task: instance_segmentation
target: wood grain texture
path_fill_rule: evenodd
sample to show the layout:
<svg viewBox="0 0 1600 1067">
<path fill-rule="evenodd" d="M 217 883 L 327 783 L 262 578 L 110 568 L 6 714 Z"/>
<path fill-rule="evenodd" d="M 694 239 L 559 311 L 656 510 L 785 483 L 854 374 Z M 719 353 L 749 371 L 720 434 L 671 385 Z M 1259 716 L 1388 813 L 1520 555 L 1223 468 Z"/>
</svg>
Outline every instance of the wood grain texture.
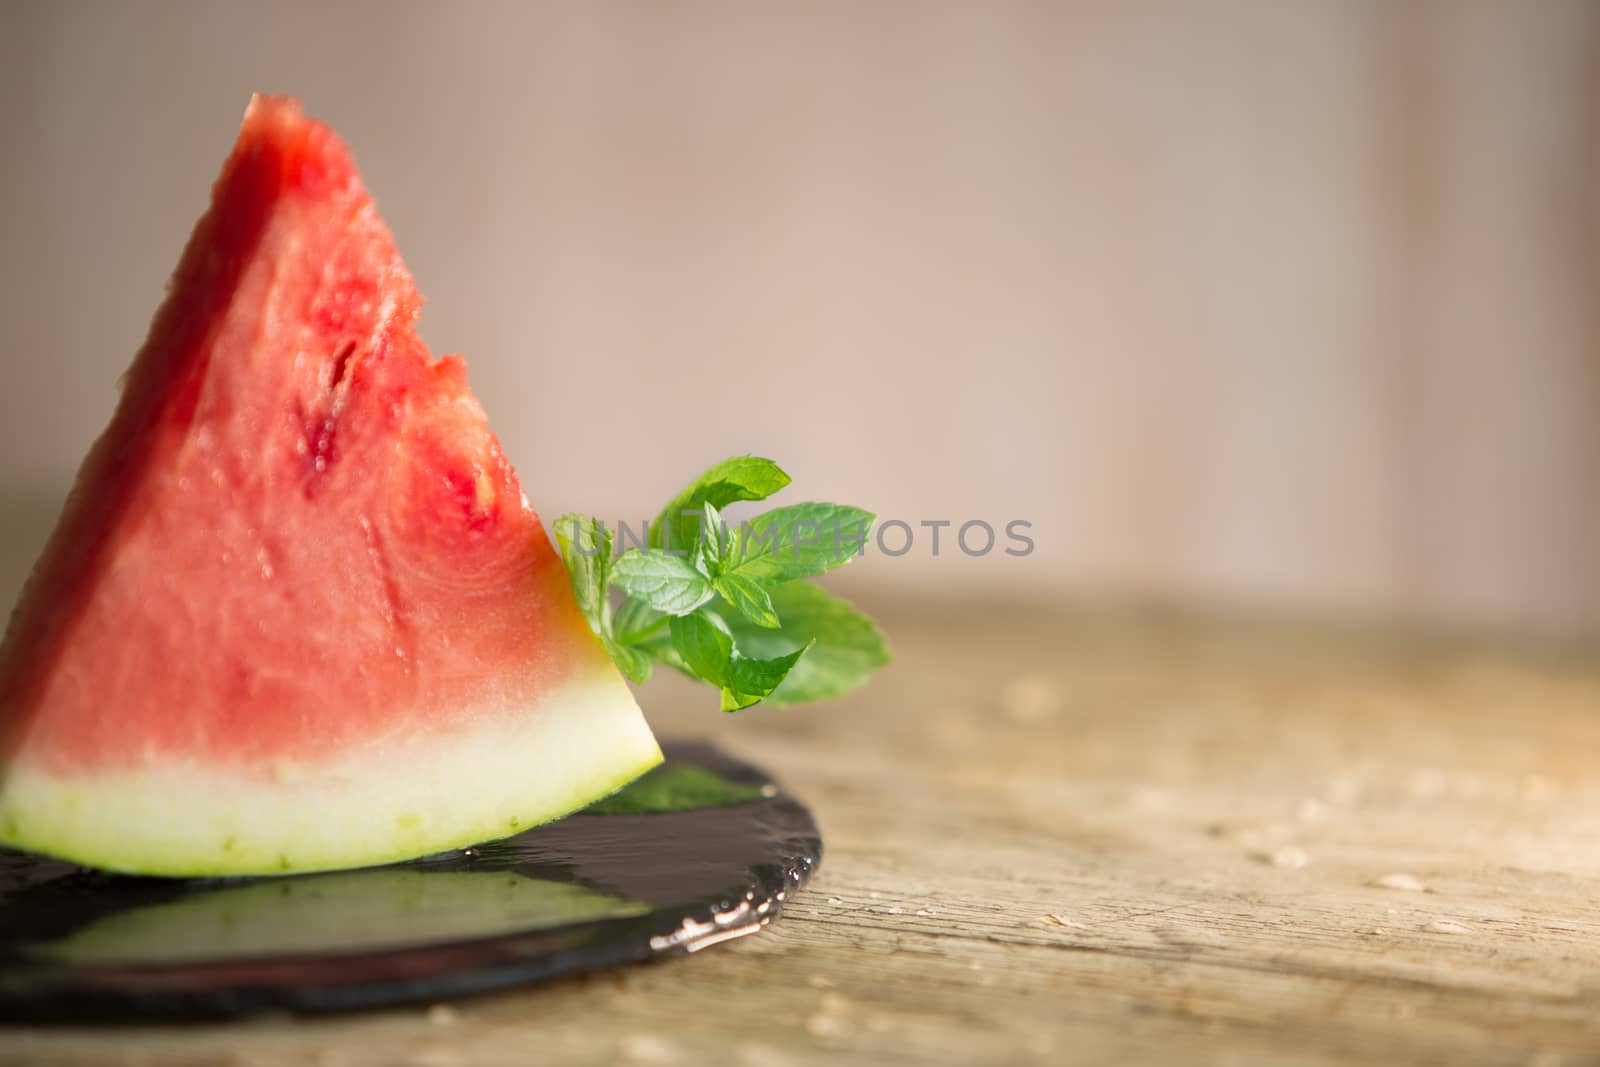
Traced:
<svg viewBox="0 0 1600 1067">
<path fill-rule="evenodd" d="M 865 695 L 826 708 L 722 717 L 684 685 L 653 684 L 648 707 L 661 730 L 709 734 L 773 769 L 815 808 L 827 837 L 822 872 L 767 932 L 693 956 L 435 1008 L 306 1021 L 270 1020 L 214 1028 L 0 1029 L 0 1062 L 38 1064 L 416 1065 L 563 1063 L 709 1064 L 1051 1062 L 1314 1064 L 1345 1062 L 1553 1065 L 1600 1064 L 1600 779 L 1600 656 L 1433 637 L 1142 613 L 922 604 L 889 614 L 899 659 Z"/>
</svg>

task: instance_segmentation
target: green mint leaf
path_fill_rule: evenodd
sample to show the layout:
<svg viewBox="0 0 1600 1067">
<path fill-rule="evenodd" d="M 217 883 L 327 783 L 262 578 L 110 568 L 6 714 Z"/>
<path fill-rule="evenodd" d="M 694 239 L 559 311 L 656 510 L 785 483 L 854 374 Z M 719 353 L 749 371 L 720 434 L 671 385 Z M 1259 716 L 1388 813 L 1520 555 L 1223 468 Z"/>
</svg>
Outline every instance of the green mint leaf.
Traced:
<svg viewBox="0 0 1600 1067">
<path fill-rule="evenodd" d="M 756 801 L 767 795 L 762 785 L 733 781 L 707 769 L 691 764 L 670 763 L 655 769 L 626 786 L 622 790 L 591 805 L 584 813 L 602 815 L 653 814 L 729 806 Z"/>
<path fill-rule="evenodd" d="M 719 574 L 731 549 L 731 534 L 717 507 L 708 500 L 703 505 L 702 519 L 695 548 L 696 567 L 709 577 L 714 578 Z"/>
<path fill-rule="evenodd" d="M 781 625 L 769 593 L 765 587 L 753 579 L 736 572 L 720 575 L 714 579 L 713 586 L 718 594 L 745 619 L 763 628 L 777 628 Z"/>
<path fill-rule="evenodd" d="M 680 660 L 693 676 L 721 688 L 730 686 L 733 676 L 733 640 L 724 623 L 717 617 L 701 613 L 672 618 L 670 626 L 672 644 Z"/>
<path fill-rule="evenodd" d="M 568 513 L 560 517 L 554 525 L 559 551 L 565 565 L 576 600 L 597 636 L 605 636 L 606 589 L 611 560 L 612 542 L 611 532 L 598 520 L 590 516 Z"/>
<path fill-rule="evenodd" d="M 730 712 L 750 707 L 769 696 L 782 682 L 805 651 L 804 647 L 770 659 L 748 657 L 735 648 L 734 641 L 725 623 L 708 611 L 674 618 L 671 623 L 672 645 L 682 669 L 690 675 L 721 688 L 721 709 Z"/>
<path fill-rule="evenodd" d="M 733 502 L 763 499 L 788 485 L 789 477 L 770 460 L 742 456 L 713 467 L 669 503 L 651 530 L 648 547 L 634 549 L 615 559 L 613 533 L 592 517 L 565 514 L 553 529 L 580 610 L 618 668 L 632 681 L 643 682 L 658 662 L 718 687 L 723 710 L 738 710 L 760 702 L 796 703 L 841 695 L 859 685 L 890 657 L 876 626 L 845 602 L 795 580 L 832 570 L 861 551 L 874 517 L 864 510 L 821 502 L 777 508 L 731 532 L 720 510 Z M 624 594 L 614 609 L 608 590 L 613 585 Z"/>
<path fill-rule="evenodd" d="M 808 650 L 766 701 L 773 704 L 795 704 L 838 697 L 862 685 L 874 670 L 891 660 L 884 639 L 873 623 L 846 601 L 814 585 L 793 582 L 770 590 L 772 603 L 783 624 L 779 630 L 764 629 L 733 613 L 721 613 L 739 649 L 747 655 L 772 658 L 805 646 Z"/>
<path fill-rule="evenodd" d="M 634 647 L 654 661 L 670 667 L 692 680 L 699 681 L 703 680 L 689 667 L 677 650 L 669 630 L 665 630 L 641 641 Z"/>
<path fill-rule="evenodd" d="M 622 601 L 615 614 L 613 622 L 613 631 L 617 641 L 625 645 L 639 645 L 658 633 L 665 630 L 670 617 L 640 600 L 627 598 Z"/>
<path fill-rule="evenodd" d="M 612 660 L 627 678 L 636 683 L 647 682 L 652 673 L 651 657 L 642 650 L 623 643 L 611 637 L 602 637 L 602 641 Z"/>
<path fill-rule="evenodd" d="M 669 548 L 680 553 L 693 547 L 700 525 L 699 511 L 708 503 L 719 509 L 739 501 L 763 500 L 790 484 L 790 477 L 771 460 L 750 456 L 728 459 L 710 468 L 670 501 L 662 510 L 651 527 L 649 547 L 657 549 Z"/>
<path fill-rule="evenodd" d="M 642 601 L 649 607 L 668 615 L 679 616 L 688 614 L 706 602 L 713 594 L 709 579 L 684 558 L 660 551 L 632 549 L 615 560 L 610 569 L 611 581 L 627 595 Z"/>
<path fill-rule="evenodd" d="M 811 646 L 809 643 L 791 653 L 768 659 L 750 658 L 735 650 L 733 654 L 730 684 L 724 686 L 721 695 L 721 708 L 726 712 L 742 710 L 767 698 L 776 691 Z"/>
<path fill-rule="evenodd" d="M 639 684 L 649 679 L 652 663 L 647 655 L 630 647 L 614 634 L 607 592 L 613 543 L 611 531 L 600 521 L 590 516 L 567 514 L 558 519 L 555 526 L 558 545 L 576 599 L 592 630 L 601 641 L 611 659 L 628 678 Z"/>
<path fill-rule="evenodd" d="M 738 530 L 737 543 L 725 571 L 766 583 L 785 582 L 822 573 L 853 559 L 865 544 L 874 516 L 863 509 L 828 503 L 804 503 L 773 509 L 747 522 Z"/>
</svg>

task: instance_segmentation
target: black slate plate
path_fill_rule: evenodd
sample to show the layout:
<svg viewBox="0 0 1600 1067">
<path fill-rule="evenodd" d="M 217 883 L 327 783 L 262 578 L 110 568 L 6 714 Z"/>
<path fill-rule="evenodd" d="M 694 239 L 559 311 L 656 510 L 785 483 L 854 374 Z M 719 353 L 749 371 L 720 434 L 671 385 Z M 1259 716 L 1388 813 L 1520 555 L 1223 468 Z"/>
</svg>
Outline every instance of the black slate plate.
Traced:
<svg viewBox="0 0 1600 1067">
<path fill-rule="evenodd" d="M 492 990 L 656 956 L 691 952 L 756 931 L 770 921 L 820 860 L 820 835 L 806 808 L 771 785 L 765 773 L 702 743 L 665 744 L 667 763 L 656 775 L 712 771 L 748 798 L 732 804 L 643 814 L 581 814 L 473 849 L 381 868 L 290 877 L 175 880 L 111 875 L 0 848 L 0 1019 L 79 1022 L 226 1017 L 261 1011 L 326 1012 L 399 1004 Z"/>
</svg>

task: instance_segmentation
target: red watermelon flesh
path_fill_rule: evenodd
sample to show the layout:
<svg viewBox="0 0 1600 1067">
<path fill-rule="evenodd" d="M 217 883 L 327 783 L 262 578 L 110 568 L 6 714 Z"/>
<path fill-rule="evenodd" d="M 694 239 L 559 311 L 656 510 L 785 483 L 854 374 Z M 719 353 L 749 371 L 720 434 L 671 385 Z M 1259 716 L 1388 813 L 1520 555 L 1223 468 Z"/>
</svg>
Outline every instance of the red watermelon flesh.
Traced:
<svg viewBox="0 0 1600 1067">
<path fill-rule="evenodd" d="M 575 810 L 653 767 L 661 755 L 628 690 L 580 615 L 563 568 L 469 388 L 460 358 L 433 359 L 415 331 L 420 298 L 341 140 L 286 99 L 256 98 L 139 355 L 128 372 L 113 420 L 85 460 L 57 528 L 12 618 L 0 655 L 0 841 L 105 868 L 185 875 L 338 868 L 397 860 L 500 836 Z"/>
</svg>

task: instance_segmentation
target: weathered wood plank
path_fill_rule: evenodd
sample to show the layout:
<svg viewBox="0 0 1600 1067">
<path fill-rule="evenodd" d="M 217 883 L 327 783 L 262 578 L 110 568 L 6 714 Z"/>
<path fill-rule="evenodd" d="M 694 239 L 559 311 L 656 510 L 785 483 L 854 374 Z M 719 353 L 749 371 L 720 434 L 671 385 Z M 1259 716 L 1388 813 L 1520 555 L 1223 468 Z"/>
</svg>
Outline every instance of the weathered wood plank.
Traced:
<svg viewBox="0 0 1600 1067">
<path fill-rule="evenodd" d="M 652 716 L 663 730 L 707 733 L 776 770 L 815 807 L 828 841 L 823 871 L 768 932 L 691 957 L 448 1006 L 305 1022 L 271 1020 L 225 1027 L 0 1031 L 3 1063 L 434 1065 L 519 1062 L 741 1064 L 1003 1062 L 1034 1056 L 1122 1062 L 1574 1064 L 1600 1062 L 1600 749 L 1600 658 L 1587 654 L 1395 635 L 1105 612 L 1078 614 L 970 606 L 959 612 L 920 607 L 890 616 L 899 660 L 866 695 L 828 708 L 719 717 L 696 692 L 670 682 L 651 688 Z"/>
</svg>

